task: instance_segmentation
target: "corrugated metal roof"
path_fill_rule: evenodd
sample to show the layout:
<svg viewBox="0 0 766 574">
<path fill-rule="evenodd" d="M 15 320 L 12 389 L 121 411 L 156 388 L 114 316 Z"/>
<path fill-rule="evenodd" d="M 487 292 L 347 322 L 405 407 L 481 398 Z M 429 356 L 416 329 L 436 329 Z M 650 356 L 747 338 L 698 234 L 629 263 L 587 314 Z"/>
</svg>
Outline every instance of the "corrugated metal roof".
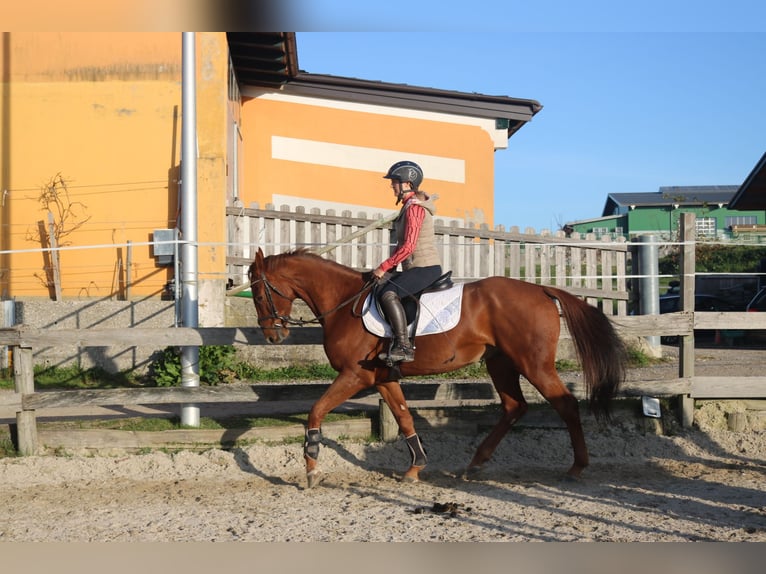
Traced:
<svg viewBox="0 0 766 574">
<path fill-rule="evenodd" d="M 738 189 L 737 185 L 713 185 L 709 186 L 666 186 L 660 187 L 658 192 L 618 193 L 608 194 L 601 216 L 610 216 L 618 212 L 621 208 L 669 206 L 673 205 L 686 206 L 696 206 L 708 204 L 728 204 Z"/>
<path fill-rule="evenodd" d="M 285 83 L 298 72 L 297 52 L 294 32 L 262 33 L 240 32 L 228 32 L 227 37 L 232 64 L 240 84 L 279 87 Z"/>
<path fill-rule="evenodd" d="M 735 185 L 708 185 L 706 186 L 663 186 L 659 188 L 659 194 L 672 200 L 678 200 L 671 202 L 682 204 L 697 204 L 715 202 L 728 202 L 739 187 Z"/>
<path fill-rule="evenodd" d="M 699 185 L 683 186 L 675 185 L 663 187 L 652 193 L 610 193 L 609 197 L 618 205 L 622 206 L 635 205 L 670 205 L 676 203 L 683 205 L 700 205 L 704 203 L 728 203 L 737 190 L 737 185 Z"/>
<path fill-rule="evenodd" d="M 621 207 L 636 206 L 662 206 L 675 204 L 684 205 L 701 205 L 707 203 L 728 203 L 739 187 L 735 185 L 718 185 L 714 186 L 668 186 L 660 187 L 658 192 L 620 193 L 613 193 L 608 195 L 607 204 Z M 606 208 L 604 214 L 606 215 Z"/>
</svg>

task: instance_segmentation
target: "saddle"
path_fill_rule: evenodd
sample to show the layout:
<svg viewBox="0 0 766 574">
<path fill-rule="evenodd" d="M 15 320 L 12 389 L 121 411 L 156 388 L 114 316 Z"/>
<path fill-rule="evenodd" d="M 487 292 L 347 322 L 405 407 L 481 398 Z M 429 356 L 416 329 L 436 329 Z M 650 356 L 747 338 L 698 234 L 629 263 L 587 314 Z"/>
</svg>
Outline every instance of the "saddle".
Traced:
<svg viewBox="0 0 766 574">
<path fill-rule="evenodd" d="M 417 325 L 420 313 L 420 299 L 423 294 L 445 290 L 452 288 L 454 284 L 451 279 L 452 271 L 450 270 L 439 277 L 429 285 L 423 289 L 413 294 L 401 298 L 401 302 L 404 309 L 407 320 L 407 324 L 411 325 L 411 329 L 413 334 L 417 331 Z M 375 302 L 377 310 L 381 317 L 385 317 L 379 302 L 378 292 L 382 285 L 376 285 L 373 290 L 372 298 Z"/>
</svg>

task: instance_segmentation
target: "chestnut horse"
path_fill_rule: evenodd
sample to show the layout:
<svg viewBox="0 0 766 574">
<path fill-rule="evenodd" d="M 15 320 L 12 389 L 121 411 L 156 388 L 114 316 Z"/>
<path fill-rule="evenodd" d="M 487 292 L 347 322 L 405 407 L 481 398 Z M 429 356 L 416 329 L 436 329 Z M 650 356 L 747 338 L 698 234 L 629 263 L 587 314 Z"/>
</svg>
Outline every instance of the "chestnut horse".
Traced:
<svg viewBox="0 0 766 574">
<path fill-rule="evenodd" d="M 449 372 L 484 359 L 502 406 L 502 416 L 475 453 L 466 470 L 473 471 L 489 460 L 500 441 L 528 409 L 519 385 L 522 374 L 553 407 L 566 423 L 574 453 L 574 462 L 566 474 L 577 479 L 589 461 L 577 401 L 558 376 L 555 363 L 562 314 L 573 341 L 584 375 L 591 410 L 597 417 L 608 418 L 610 401 L 624 378 L 627 353 L 610 320 L 598 309 L 561 289 L 495 276 L 463 284 L 462 314 L 458 325 L 444 334 L 417 336 L 415 360 L 389 369 L 377 355 L 388 348 L 388 340 L 366 331 L 359 313 L 361 302 L 373 284 L 371 273 L 357 271 L 304 250 L 265 257 L 260 248 L 248 272 L 259 325 L 269 343 L 281 343 L 289 334 L 290 324 L 301 323 L 289 317 L 295 298 L 305 301 L 323 328 L 323 345 L 330 364 L 339 374 L 309 411 L 304 449 L 308 486 L 313 487 L 322 479 L 318 459 L 322 421 L 328 413 L 364 389 L 375 386 L 391 410 L 410 449 L 412 461 L 402 480 L 416 482 L 427 461 L 398 380 L 399 376 L 428 375 Z"/>
</svg>

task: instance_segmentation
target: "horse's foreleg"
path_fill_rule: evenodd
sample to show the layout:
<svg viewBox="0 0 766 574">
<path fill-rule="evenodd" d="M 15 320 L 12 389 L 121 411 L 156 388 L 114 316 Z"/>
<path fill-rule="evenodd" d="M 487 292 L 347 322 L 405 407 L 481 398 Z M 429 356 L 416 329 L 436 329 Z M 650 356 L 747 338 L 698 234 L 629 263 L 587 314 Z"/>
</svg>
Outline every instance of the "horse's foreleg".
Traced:
<svg viewBox="0 0 766 574">
<path fill-rule="evenodd" d="M 307 481 L 309 489 L 315 486 L 321 481 L 322 473 L 318 466 L 318 458 L 322 438 L 321 431 L 321 423 L 327 414 L 366 387 L 369 386 L 356 376 L 341 372 L 334 381 L 312 407 L 309 414 L 306 429 L 304 448 L 304 457 L 306 464 Z"/>
<path fill-rule="evenodd" d="M 500 399 L 503 413 L 500 419 L 477 449 L 475 454 L 468 466 L 467 472 L 476 471 L 489 460 L 501 441 L 511 428 L 527 411 L 527 404 L 520 389 L 519 374 L 511 361 L 505 356 L 497 355 L 486 359 L 487 368 Z"/>
<path fill-rule="evenodd" d="M 426 454 L 421 442 L 415 430 L 413 418 L 406 403 L 400 384 L 395 381 L 376 383 L 378 391 L 390 409 L 399 427 L 400 431 L 404 436 L 411 454 L 411 463 L 409 469 L 405 472 L 402 480 L 406 482 L 419 482 L 419 473 L 427 464 Z"/>
</svg>

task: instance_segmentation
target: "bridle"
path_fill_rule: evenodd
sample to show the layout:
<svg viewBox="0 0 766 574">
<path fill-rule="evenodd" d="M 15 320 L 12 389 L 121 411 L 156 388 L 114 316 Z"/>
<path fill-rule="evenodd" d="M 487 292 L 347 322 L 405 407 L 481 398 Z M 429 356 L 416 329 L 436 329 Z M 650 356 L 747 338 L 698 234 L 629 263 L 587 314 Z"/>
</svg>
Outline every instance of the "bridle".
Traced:
<svg viewBox="0 0 766 574">
<path fill-rule="evenodd" d="M 293 301 L 289 297 L 276 288 L 267 278 L 264 272 L 261 272 L 261 276 L 250 283 L 251 289 L 255 284 L 259 282 L 263 283 L 266 297 L 270 310 L 271 315 L 264 317 L 259 316 L 258 321 L 259 324 L 267 320 L 279 320 L 283 328 L 288 324 L 301 324 L 287 315 L 282 315 L 278 313 L 273 299 L 272 292 L 288 300 Z"/>
<path fill-rule="evenodd" d="M 368 280 L 359 291 L 349 298 L 343 301 L 328 311 L 317 316 L 310 320 L 302 319 L 294 319 L 288 315 L 278 314 L 272 294 L 273 293 L 291 301 L 296 297 L 291 298 L 283 293 L 274 285 L 267 278 L 264 271 L 261 271 L 260 277 L 250 282 L 251 289 L 255 284 L 260 282 L 264 285 L 264 289 L 271 315 L 264 317 L 259 316 L 258 321 L 260 325 L 263 321 L 270 320 L 278 320 L 284 329 L 289 325 L 301 326 L 320 323 L 322 319 L 353 302 L 352 308 L 355 308 L 365 291 L 372 287 L 375 283 L 374 279 Z"/>
</svg>

